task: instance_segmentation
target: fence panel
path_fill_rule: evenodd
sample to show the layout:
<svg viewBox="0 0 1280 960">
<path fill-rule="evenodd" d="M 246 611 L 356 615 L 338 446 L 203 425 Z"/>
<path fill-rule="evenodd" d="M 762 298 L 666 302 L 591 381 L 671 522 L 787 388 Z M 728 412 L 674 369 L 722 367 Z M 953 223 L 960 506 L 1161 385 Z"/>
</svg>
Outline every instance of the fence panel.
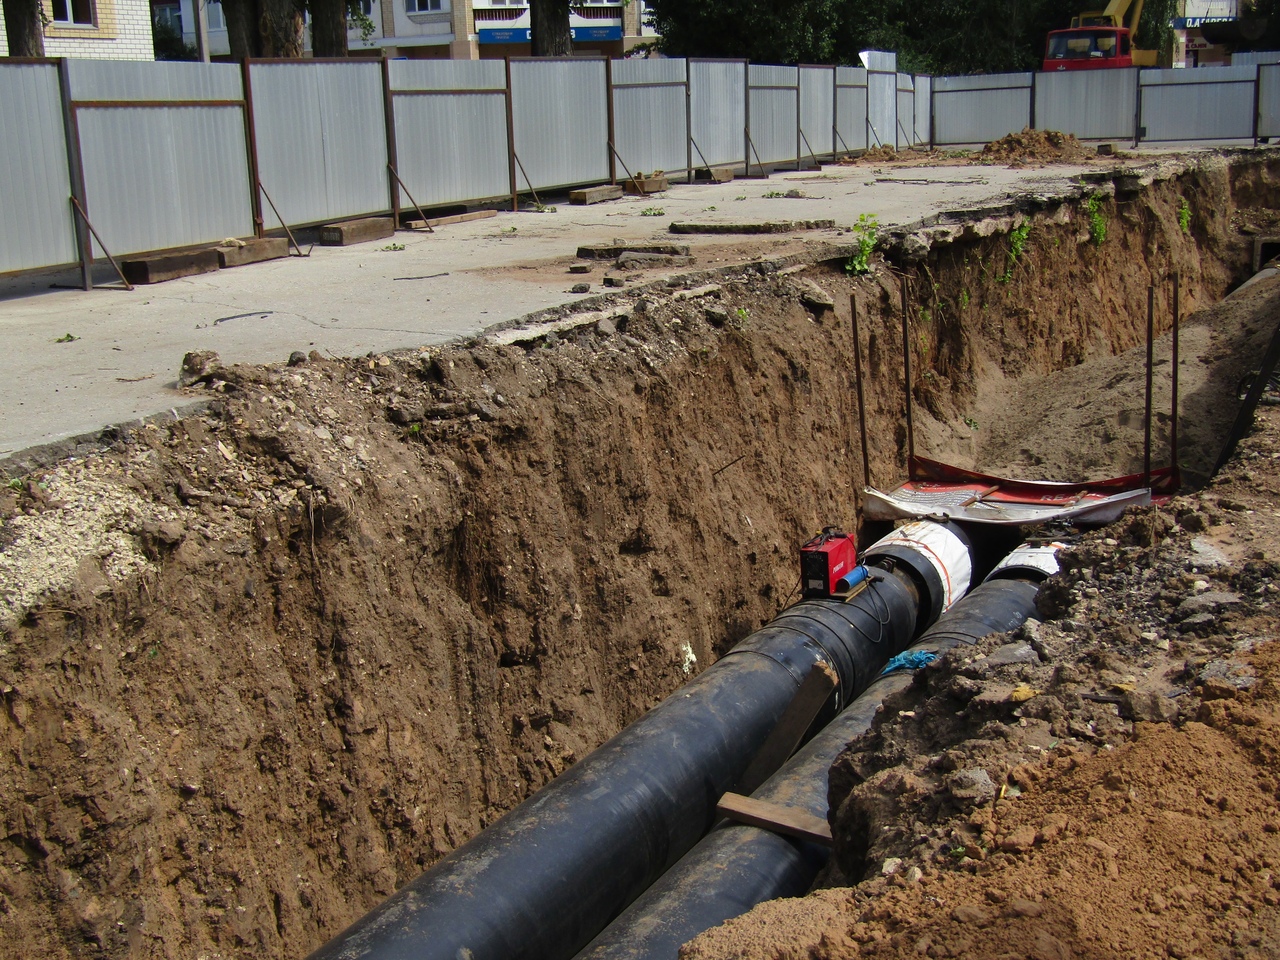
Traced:
<svg viewBox="0 0 1280 960">
<path fill-rule="evenodd" d="M 840 152 L 850 152 L 867 149 L 868 144 L 867 101 L 868 97 L 866 69 L 840 66 L 836 68 L 835 112 L 836 144 Z"/>
<path fill-rule="evenodd" d="M 235 65 L 219 64 L 68 60 L 67 75 L 82 159 L 87 213 L 109 251 L 116 256 L 198 244 L 251 235 L 253 229 L 241 76 Z M 94 243 L 95 257 L 105 253 Z"/>
<path fill-rule="evenodd" d="M 690 170 L 688 134 L 688 64 L 682 59 L 635 59 L 614 61 L 611 66 L 614 109 L 614 146 L 628 169 L 636 176 L 642 172 Z"/>
<path fill-rule="evenodd" d="M 867 147 L 883 146 L 893 147 L 897 141 L 897 81 L 896 54 L 878 51 L 867 51 L 859 54 L 867 70 Z"/>
<path fill-rule="evenodd" d="M 983 76 L 935 77 L 933 83 L 933 105 L 934 145 L 941 146 L 986 143 L 1029 126 L 1031 121 L 1033 75 L 1029 73 Z"/>
<path fill-rule="evenodd" d="M 251 62 L 250 79 L 260 182 L 289 225 L 316 224 L 387 212 L 391 208 L 381 67 L 377 62 L 337 61 Z M 279 220 L 264 201 L 263 217 L 267 228 L 280 226 Z"/>
<path fill-rule="evenodd" d="M 914 106 L 915 114 L 914 135 L 916 144 L 927 146 L 931 141 L 931 117 L 932 77 L 921 75 L 914 78 Z"/>
<path fill-rule="evenodd" d="M 1211 140 L 1217 139 L 1236 140 L 1252 139 L 1254 122 L 1254 83 L 1257 68 L 1253 66 L 1233 66 L 1199 70 L 1174 69 L 1146 70 L 1140 71 L 1140 126 L 1144 128 L 1141 139 L 1147 141 Z"/>
<path fill-rule="evenodd" d="M 907 149 L 915 144 L 915 86 L 912 78 L 909 74 L 897 73 L 896 78 L 896 108 L 897 112 L 896 133 L 896 145 L 898 149 Z"/>
<path fill-rule="evenodd" d="M 1035 89 L 1035 115 L 1037 128 L 1072 134 L 1084 140 L 1133 139 L 1136 114 L 1138 73 L 1136 69 L 1105 69 L 1050 72 L 1037 74 Z"/>
<path fill-rule="evenodd" d="M 1280 64 L 1280 51 L 1254 51 L 1252 52 L 1236 52 L 1231 54 L 1231 66 L 1246 66 L 1262 64 Z"/>
<path fill-rule="evenodd" d="M 511 60 L 511 88 L 515 152 L 519 160 L 516 179 L 521 190 L 542 189 L 608 181 L 611 177 L 608 150 L 608 114 L 605 61 L 601 59 Z"/>
<path fill-rule="evenodd" d="M 1258 98 L 1259 113 L 1258 120 L 1258 136 L 1268 138 L 1280 137 L 1280 64 L 1263 64 L 1258 67 L 1258 81 L 1259 85 Z"/>
<path fill-rule="evenodd" d="M 743 164 L 745 155 L 747 61 L 688 60 L 690 83 L 691 135 L 694 146 L 694 164 L 711 165 Z"/>
<path fill-rule="evenodd" d="M 58 69 L 55 63 L 0 63 L 0 185 L 0 224 L 0 273 L 71 263 L 79 258 L 72 209 L 69 199 L 71 191 Z"/>
<path fill-rule="evenodd" d="M 754 148 L 751 158 L 754 163 L 769 164 L 799 160 L 799 73 L 796 67 L 750 64 L 749 69 L 750 97 L 748 111 L 748 130 Z"/>
<path fill-rule="evenodd" d="M 510 194 L 510 166 L 506 112 L 506 78 L 504 62 L 493 60 L 462 61 L 390 60 L 388 66 L 393 102 L 398 173 L 414 200 L 423 207 L 493 198 Z M 407 196 L 400 203 L 408 206 Z"/>
<path fill-rule="evenodd" d="M 802 133 L 801 145 L 803 155 L 819 157 L 833 155 L 837 152 L 835 137 L 835 68 L 819 66 L 800 66 L 799 71 L 800 93 L 800 125 Z"/>
</svg>

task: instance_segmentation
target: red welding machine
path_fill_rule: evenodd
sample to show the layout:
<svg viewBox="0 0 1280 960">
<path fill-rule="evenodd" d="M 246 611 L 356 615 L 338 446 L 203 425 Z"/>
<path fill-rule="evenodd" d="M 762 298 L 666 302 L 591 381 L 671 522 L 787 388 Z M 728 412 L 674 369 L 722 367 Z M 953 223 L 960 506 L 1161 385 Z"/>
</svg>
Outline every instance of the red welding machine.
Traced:
<svg viewBox="0 0 1280 960">
<path fill-rule="evenodd" d="M 857 565 L 855 538 L 839 531 L 834 527 L 825 527 L 822 533 L 802 545 L 800 552 L 803 595 L 807 597 L 835 595 L 840 580 L 850 577 Z"/>
</svg>

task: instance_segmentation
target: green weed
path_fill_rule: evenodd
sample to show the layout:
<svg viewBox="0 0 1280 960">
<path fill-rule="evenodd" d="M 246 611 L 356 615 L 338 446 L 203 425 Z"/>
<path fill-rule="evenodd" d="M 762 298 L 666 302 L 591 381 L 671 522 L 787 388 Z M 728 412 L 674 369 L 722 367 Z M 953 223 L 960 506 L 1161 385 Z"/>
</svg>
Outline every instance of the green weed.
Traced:
<svg viewBox="0 0 1280 960">
<path fill-rule="evenodd" d="M 845 268 L 850 274 L 861 275 L 870 272 L 870 258 L 878 243 L 878 218 L 873 214 L 861 214 L 853 229 L 856 249 L 846 263 Z"/>
<path fill-rule="evenodd" d="M 1105 196 L 1096 193 L 1087 200 L 1086 207 L 1089 217 L 1089 227 L 1090 241 L 1096 246 L 1101 246 L 1107 238 L 1107 222 L 1106 217 L 1101 208 L 1105 202 Z"/>
<path fill-rule="evenodd" d="M 82 339 L 68 332 L 61 337 L 55 339 L 53 342 L 58 343 L 70 343 Z"/>
<path fill-rule="evenodd" d="M 660 217 L 665 216 L 665 211 L 663 208 L 655 207 L 647 207 L 640 212 L 640 216 L 653 217 Z"/>
<path fill-rule="evenodd" d="M 967 289 L 962 289 L 960 294 L 959 301 L 960 309 L 966 309 L 970 302 L 970 295 Z"/>
<path fill-rule="evenodd" d="M 1192 218 L 1192 212 L 1189 204 L 1187 200 L 1183 198 L 1179 207 L 1177 216 L 1180 229 L 1185 235 L 1190 236 L 1190 226 Z"/>
<path fill-rule="evenodd" d="M 1001 283 L 1008 283 L 1012 279 L 1014 267 L 1024 251 L 1031 231 L 1031 221 L 1029 220 L 1010 231 L 1010 248 L 1008 252 L 1005 272 L 996 279 Z"/>
<path fill-rule="evenodd" d="M 392 243 L 378 249 L 385 252 L 395 252 L 402 251 L 406 249 L 405 245 L 400 243 Z"/>
<path fill-rule="evenodd" d="M 974 430 L 979 430 L 979 423 L 971 416 L 965 416 L 963 419 L 964 424 Z"/>
</svg>

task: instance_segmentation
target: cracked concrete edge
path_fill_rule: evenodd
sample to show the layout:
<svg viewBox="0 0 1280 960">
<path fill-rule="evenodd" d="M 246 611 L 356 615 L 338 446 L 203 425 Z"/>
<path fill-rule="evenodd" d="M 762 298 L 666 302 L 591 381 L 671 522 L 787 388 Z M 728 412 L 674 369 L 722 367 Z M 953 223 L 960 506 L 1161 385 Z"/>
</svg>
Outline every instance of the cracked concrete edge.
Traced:
<svg viewBox="0 0 1280 960">
<path fill-rule="evenodd" d="M 1154 183 L 1174 179 L 1208 164 L 1228 162 L 1234 157 L 1252 155 L 1275 148 L 1261 147 L 1223 147 L 1195 156 L 1158 157 L 1135 165 L 1128 161 L 1108 169 L 1081 173 L 1075 186 L 1055 194 L 1030 194 L 1011 198 L 1006 203 L 965 210 L 946 211 L 884 231 L 881 248 L 890 259 L 916 262 L 934 246 L 954 242 L 971 229 L 981 236 L 1012 229 L 1018 219 L 1075 202 L 1100 192 L 1114 195 L 1120 182 L 1123 189 L 1144 188 Z M 640 299 L 655 296 L 668 298 L 753 272 L 763 275 L 791 272 L 835 260 L 849 259 L 858 245 L 832 243 L 821 249 L 728 265 L 659 278 L 622 291 L 604 293 L 493 324 L 476 334 L 423 350 L 419 348 L 387 352 L 388 356 L 409 358 L 451 347 L 470 349 L 487 344 L 528 344 L 552 334 L 575 329 L 631 311 Z M 178 405 L 155 415 L 104 426 L 101 430 L 23 449 L 0 459 L 0 478 L 17 478 L 48 468 L 67 459 L 86 456 L 126 440 L 131 432 L 151 423 L 169 423 L 206 411 L 212 401 L 201 399 Z"/>
</svg>

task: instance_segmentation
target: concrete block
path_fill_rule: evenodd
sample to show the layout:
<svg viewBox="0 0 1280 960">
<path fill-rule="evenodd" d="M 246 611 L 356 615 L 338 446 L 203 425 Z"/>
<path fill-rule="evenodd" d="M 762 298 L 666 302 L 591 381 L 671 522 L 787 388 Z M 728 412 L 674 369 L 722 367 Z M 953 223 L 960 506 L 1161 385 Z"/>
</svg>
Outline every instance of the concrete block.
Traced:
<svg viewBox="0 0 1280 960">
<path fill-rule="evenodd" d="M 262 238 L 245 241 L 243 245 L 219 246 L 215 248 L 222 268 L 235 267 L 275 259 L 287 257 L 289 252 L 289 244 L 287 238 Z"/>
<path fill-rule="evenodd" d="M 395 235 L 395 221 L 388 216 L 355 220 L 321 227 L 319 234 L 320 245 L 333 246 L 343 246 L 388 238 Z"/>
<path fill-rule="evenodd" d="M 621 186 L 612 184 L 608 184 L 594 187 L 569 191 L 570 203 L 576 205 L 588 205 L 611 200 L 620 199 L 623 195 L 623 190 Z"/>
<path fill-rule="evenodd" d="M 135 284 L 149 284 L 216 271 L 221 267 L 217 250 L 208 249 L 192 252 L 160 255 L 152 257 L 122 260 L 121 269 L 128 282 Z"/>
</svg>

